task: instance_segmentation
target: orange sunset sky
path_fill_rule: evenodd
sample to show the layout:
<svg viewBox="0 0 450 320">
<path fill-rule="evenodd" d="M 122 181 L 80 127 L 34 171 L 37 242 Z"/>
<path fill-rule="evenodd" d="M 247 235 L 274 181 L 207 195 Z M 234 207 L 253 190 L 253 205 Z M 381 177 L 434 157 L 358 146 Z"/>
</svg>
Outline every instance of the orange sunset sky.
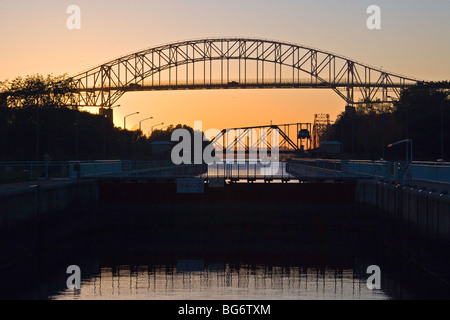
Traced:
<svg viewBox="0 0 450 320">
<path fill-rule="evenodd" d="M 446 80 L 450 78 L 450 23 L 448 17 L 450 10 L 450 0 L 419 1 L 414 0 L 378 1 L 350 0 L 341 1 L 331 0 L 302 1 L 286 0 L 271 1 L 263 0 L 220 1 L 210 0 L 177 1 L 171 0 L 159 1 L 86 1 L 82 0 L 68 1 L 55 0 L 39 1 L 24 0 L 20 1 L 0 0 L 0 81 L 35 73 L 60 75 L 65 73 L 72 75 L 122 55 L 161 44 L 191 38 L 232 36 L 264 38 L 302 44 L 340 54 L 355 60 L 393 72 L 425 80 Z M 167 125 L 181 123 L 193 126 L 195 120 L 203 120 L 203 130 L 276 123 L 312 122 L 315 113 L 330 113 L 332 121 L 344 108 L 345 102 L 331 90 L 318 89 L 242 90 L 230 90 L 168 91 L 127 93 L 117 102 L 123 107 L 115 109 L 115 124 L 123 127 L 123 116 L 138 110 L 141 114 L 127 118 L 127 128 L 137 128 L 139 120 L 153 116 L 154 120 L 143 122 L 143 130 L 146 134 L 154 124 L 163 122 Z M 380 5 L 382 12 L 382 30 L 370 30 L 366 28 L 367 7 L 372 4 Z M 66 27 L 67 7 L 74 4 L 81 8 L 81 30 L 70 30 Z M 91 113 L 99 111 L 91 108 Z"/>
</svg>

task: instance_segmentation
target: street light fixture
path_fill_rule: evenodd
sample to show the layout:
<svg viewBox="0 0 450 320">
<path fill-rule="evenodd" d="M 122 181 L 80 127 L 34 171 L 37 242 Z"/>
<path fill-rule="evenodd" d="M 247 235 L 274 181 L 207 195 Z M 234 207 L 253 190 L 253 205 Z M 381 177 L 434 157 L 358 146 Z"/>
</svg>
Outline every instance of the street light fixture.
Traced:
<svg viewBox="0 0 450 320">
<path fill-rule="evenodd" d="M 124 119 L 124 128 L 126 131 L 126 118 L 133 115 L 138 114 L 140 113 L 138 112 L 134 112 L 136 113 L 132 113 L 130 114 L 125 116 Z"/>
<path fill-rule="evenodd" d="M 153 117 L 148 117 L 150 118 L 146 118 L 140 121 L 139 122 L 139 130 L 142 131 L 142 125 L 141 127 L 142 122 L 146 121 L 147 120 L 153 119 Z"/>
<path fill-rule="evenodd" d="M 403 174 L 407 181 L 411 180 L 412 175 L 411 174 L 411 167 L 413 160 L 413 143 L 412 139 L 405 139 L 400 141 L 399 141 L 388 145 L 388 148 L 404 143 L 406 144 L 406 155 L 405 164 L 403 167 L 400 163 L 399 166 L 400 171 L 398 172 Z M 408 157 L 408 142 L 410 145 L 410 156 L 408 160 Z"/>
<path fill-rule="evenodd" d="M 151 132 L 153 132 L 153 128 L 161 125 L 164 125 L 164 122 L 163 122 L 159 124 L 157 124 L 151 127 Z"/>
<path fill-rule="evenodd" d="M 444 120 L 443 107 L 444 103 L 442 99 L 439 100 L 440 114 L 440 154 L 440 158 L 443 162 L 444 160 Z"/>
<path fill-rule="evenodd" d="M 404 143 L 408 144 L 409 142 L 410 146 L 410 156 L 408 160 L 408 147 L 406 144 L 406 163 L 407 165 L 413 162 L 413 143 L 412 139 L 405 139 L 400 141 L 399 141 L 388 145 L 388 148 L 390 148 L 396 145 Z"/>
</svg>

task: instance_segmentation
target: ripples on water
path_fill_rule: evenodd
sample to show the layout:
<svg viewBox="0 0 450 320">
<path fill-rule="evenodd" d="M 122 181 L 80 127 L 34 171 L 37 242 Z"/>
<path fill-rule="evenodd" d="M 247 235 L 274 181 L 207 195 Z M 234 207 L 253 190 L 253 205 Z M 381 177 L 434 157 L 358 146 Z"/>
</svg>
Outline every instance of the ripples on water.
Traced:
<svg viewBox="0 0 450 320">
<path fill-rule="evenodd" d="M 351 204 L 321 203 L 303 203 L 295 193 L 288 201 L 281 202 L 262 194 L 266 201 L 254 201 L 231 194 L 233 201 L 219 198 L 209 202 L 181 201 L 167 202 L 154 199 L 149 203 L 124 203 L 104 204 L 85 212 L 86 221 L 78 231 L 63 239 L 43 246 L 28 259 L 0 269 L 0 298 L 19 299 L 139 299 L 165 300 L 206 299 L 223 300 L 281 299 L 290 300 L 315 299 L 389 299 L 449 297 L 449 289 L 431 285 L 434 279 L 382 244 L 379 237 L 388 235 L 368 214 Z M 82 290 L 66 290 L 67 268 L 71 264 L 79 265 L 82 273 Z M 366 285 L 368 275 L 365 270 L 371 265 L 379 265 L 382 271 L 382 290 L 369 290 Z M 51 233 L 73 223 L 65 218 L 63 222 L 53 222 L 44 233 Z M 80 215 L 75 215 L 75 221 L 80 222 Z"/>
<path fill-rule="evenodd" d="M 294 203 L 284 204 L 282 211 L 276 203 L 243 203 L 232 207 L 226 202 L 199 205 L 191 204 L 154 205 L 154 212 L 150 225 L 144 216 L 149 211 L 140 205 L 114 208 L 121 213 L 117 219 L 111 216 L 111 210 L 104 210 L 110 224 L 117 226 L 91 242 L 101 243 L 99 256 L 89 275 L 84 278 L 81 291 L 64 290 L 52 295 L 50 299 L 150 299 L 154 300 L 205 299 L 223 300 L 244 299 L 286 299 L 290 300 L 313 299 L 386 299 L 390 296 L 381 290 L 370 291 L 366 285 L 367 256 L 352 228 L 350 207 L 328 206 L 322 208 L 318 205 L 302 208 Z M 334 223 L 348 225 L 339 227 Z M 370 257 L 374 262 L 378 258 Z"/>
<path fill-rule="evenodd" d="M 259 300 L 274 299 L 384 299 L 388 297 L 380 290 L 371 291 L 367 288 L 365 280 L 357 278 L 351 269 L 345 270 L 292 267 L 287 268 L 277 267 L 257 266 L 253 267 L 244 265 L 236 269 L 227 264 L 211 264 L 203 270 L 190 272 L 180 271 L 175 267 L 158 267 L 150 269 L 145 266 L 134 267 L 122 266 L 115 268 L 101 268 L 100 273 L 82 283 L 82 290 L 64 290 L 51 299 L 139 299 L 162 300 L 166 299 L 177 300 L 193 299 L 214 300 L 255 299 Z M 200 265 L 204 262 L 193 262 Z"/>
</svg>

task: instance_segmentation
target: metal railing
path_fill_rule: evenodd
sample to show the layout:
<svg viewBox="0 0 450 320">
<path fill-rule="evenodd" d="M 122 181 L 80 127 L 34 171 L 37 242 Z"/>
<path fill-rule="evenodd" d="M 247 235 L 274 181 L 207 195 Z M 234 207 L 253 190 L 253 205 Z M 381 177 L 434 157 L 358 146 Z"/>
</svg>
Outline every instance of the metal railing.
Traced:
<svg viewBox="0 0 450 320">
<path fill-rule="evenodd" d="M 38 179 L 61 178 L 67 178 L 67 162 L 55 162 L 33 161 L 15 161 L 13 162 L 0 162 L 0 182 L 16 182 L 34 180 Z"/>
<path fill-rule="evenodd" d="M 77 162 L 69 162 L 69 177 L 72 178 L 154 178 L 168 178 L 177 177 L 194 176 L 202 174 L 206 169 L 204 165 L 176 165 L 170 161 L 142 161 L 120 160 L 115 160 L 113 161 L 99 161 Z"/>
<path fill-rule="evenodd" d="M 175 165 L 170 161 L 140 161 L 118 160 L 95 160 L 91 161 L 73 161 L 61 162 L 53 161 L 49 162 L 29 161 L 5 162 L 0 162 L 0 183 L 9 183 L 25 181 L 53 179 L 105 178 L 138 177 L 170 177 L 199 176 L 207 171 L 206 165 Z"/>
<path fill-rule="evenodd" d="M 286 170 L 286 163 L 281 162 L 277 162 L 269 164 L 262 164 L 258 162 L 243 162 L 235 163 L 219 162 L 211 164 L 189 164 L 175 165 L 169 161 L 122 161 L 122 169 L 115 172 L 103 172 L 95 171 L 95 167 L 91 168 L 92 174 L 81 174 L 82 177 L 115 178 L 170 178 L 193 177 L 200 177 L 205 179 L 220 178 L 227 180 L 287 180 L 293 177 Z"/>
<path fill-rule="evenodd" d="M 236 163 L 232 163 L 220 162 L 209 165 L 205 164 L 189 164 L 175 165 L 170 161 L 140 161 L 118 160 L 107 161 L 99 160 L 93 161 L 44 162 L 29 161 L 17 162 L 0 162 L 0 183 L 50 179 L 107 178 L 167 178 L 188 177 L 221 178 L 233 180 L 238 180 L 242 179 L 255 180 L 289 179 L 291 175 L 287 173 L 285 163 L 278 162 L 266 165 L 254 162 Z"/>
<path fill-rule="evenodd" d="M 98 171 L 88 175 L 84 175 L 81 177 L 111 178 L 166 178 L 187 177 L 198 176 L 207 171 L 206 165 L 200 164 L 188 164 L 176 165 L 169 161 L 121 161 L 121 167 L 116 170 L 101 172 Z"/>
<path fill-rule="evenodd" d="M 208 165 L 208 171 L 202 176 L 207 179 L 214 178 L 221 178 L 227 180 L 245 180 L 249 181 L 264 180 L 289 180 L 295 177 L 287 172 L 286 163 L 284 162 L 272 162 L 268 164 L 264 164 L 255 161 L 251 162 L 247 161 L 234 163 L 229 163 L 225 162 L 220 162 Z"/>
<path fill-rule="evenodd" d="M 108 178 L 132 178 L 168 177 L 170 178 L 185 177 L 221 178 L 231 180 L 288 180 L 300 177 L 321 178 L 369 177 L 399 181 L 418 180 L 442 183 L 450 183 L 450 162 L 412 162 L 407 177 L 403 171 L 401 162 L 360 160 L 308 159 L 294 159 L 287 162 L 275 162 L 267 164 L 249 161 L 234 163 L 221 162 L 210 164 L 175 165 L 170 161 L 136 161 L 120 160 L 104 161 L 100 160 L 92 161 L 75 161 L 61 162 L 55 161 L 49 162 L 37 161 L 0 162 L 0 183 L 6 183 L 45 179 Z"/>
<path fill-rule="evenodd" d="M 401 162 L 393 161 L 373 160 L 346 160 L 324 159 L 296 159 L 291 162 L 311 168 L 315 168 L 324 172 L 328 171 L 333 172 L 337 175 L 342 174 L 355 174 L 361 176 L 395 180 L 399 182 L 411 180 L 418 180 L 441 183 L 450 183 L 450 162 L 426 162 L 414 161 L 409 165 L 410 169 L 406 174 L 402 168 L 405 164 Z"/>
</svg>

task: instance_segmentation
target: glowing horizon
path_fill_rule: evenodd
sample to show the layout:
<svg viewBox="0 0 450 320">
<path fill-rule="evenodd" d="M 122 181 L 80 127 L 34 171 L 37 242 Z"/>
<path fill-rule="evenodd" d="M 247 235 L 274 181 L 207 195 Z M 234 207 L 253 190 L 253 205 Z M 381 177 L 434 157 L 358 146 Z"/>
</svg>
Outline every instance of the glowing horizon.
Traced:
<svg viewBox="0 0 450 320">
<path fill-rule="evenodd" d="M 445 80 L 450 78 L 450 63 L 447 58 L 450 48 L 448 37 L 450 26 L 446 13 L 450 11 L 450 2 L 441 0 L 426 4 L 417 0 L 377 1 L 382 10 L 382 30 L 367 30 L 366 25 L 366 9 L 372 1 L 349 0 L 344 3 L 329 0 L 315 1 L 289 1 L 250 0 L 244 2 L 233 0 L 226 2 L 195 0 L 186 2 L 174 1 L 95 1 L 78 0 L 74 3 L 81 7 L 82 21 L 81 30 L 67 30 L 66 25 L 66 9 L 72 2 L 49 0 L 42 2 L 5 0 L 0 2 L 0 29 L 3 35 L 0 59 L 2 66 L 0 81 L 35 73 L 72 76 L 117 57 L 146 48 L 185 39 L 238 36 L 269 39 L 302 44 L 338 54 L 395 73 L 426 80 Z M 128 129 L 137 128 L 140 120 L 152 116 L 154 120 L 143 123 L 143 130 L 146 134 L 154 124 L 163 122 L 167 125 L 180 123 L 192 126 L 195 120 L 203 121 L 205 129 L 261 125 L 275 123 L 312 122 L 315 113 L 328 113 L 333 121 L 344 109 L 345 103 L 333 90 L 303 89 L 242 90 L 238 89 L 222 90 L 170 91 L 126 93 L 118 102 L 122 107 L 114 110 L 115 125 L 122 127 L 124 116 L 138 110 L 141 114 L 127 119 Z M 92 112 L 97 112 L 95 108 L 86 108 Z"/>
</svg>

